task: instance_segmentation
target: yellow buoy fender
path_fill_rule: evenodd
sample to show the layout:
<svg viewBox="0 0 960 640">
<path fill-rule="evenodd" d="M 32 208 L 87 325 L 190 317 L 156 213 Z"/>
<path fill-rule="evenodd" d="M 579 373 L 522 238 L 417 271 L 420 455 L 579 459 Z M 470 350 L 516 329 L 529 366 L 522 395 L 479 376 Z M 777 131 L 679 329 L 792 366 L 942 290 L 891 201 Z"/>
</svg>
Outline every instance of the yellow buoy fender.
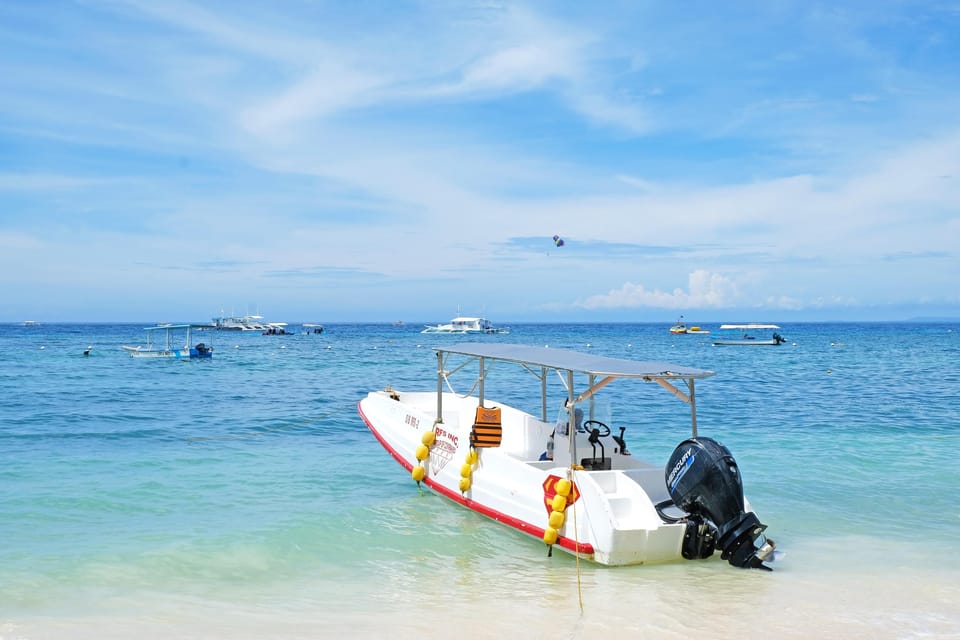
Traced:
<svg viewBox="0 0 960 640">
<path fill-rule="evenodd" d="M 459 488 L 462 493 L 466 493 L 470 489 L 471 483 L 470 479 L 466 477 L 462 477 L 459 482 Z"/>
<path fill-rule="evenodd" d="M 421 440 L 423 445 L 429 447 L 433 445 L 435 441 L 436 435 L 434 431 L 428 431 L 423 433 Z"/>
<path fill-rule="evenodd" d="M 571 484 L 569 480 L 562 478 L 556 482 L 555 490 L 556 494 L 564 497 L 568 496 L 571 490 Z"/>
<path fill-rule="evenodd" d="M 563 513 L 559 511 L 552 511 L 549 517 L 548 522 L 550 526 L 555 529 L 562 528 L 565 518 Z"/>
<path fill-rule="evenodd" d="M 472 465 L 466 463 L 461 466 L 461 476 L 464 478 L 470 478 L 473 470 Z"/>
<path fill-rule="evenodd" d="M 567 499 L 565 496 L 557 494 L 553 498 L 551 506 L 553 511 L 558 512 L 562 512 L 565 510 L 567 503 Z"/>
<path fill-rule="evenodd" d="M 429 454 L 429 450 L 427 446 L 423 444 L 417 446 L 415 453 L 416 458 L 418 461 L 422 461 L 426 459 Z"/>
<path fill-rule="evenodd" d="M 551 545 L 556 543 L 558 536 L 558 530 L 552 527 L 549 527 L 544 530 L 543 539 L 546 544 Z"/>
<path fill-rule="evenodd" d="M 412 470 L 411 474 L 414 480 L 418 482 L 422 481 L 425 475 L 425 468 L 421 465 L 416 465 Z"/>
<path fill-rule="evenodd" d="M 476 464 L 478 460 L 478 456 L 476 450 L 470 449 L 466 456 L 466 463 L 472 465 Z"/>
</svg>

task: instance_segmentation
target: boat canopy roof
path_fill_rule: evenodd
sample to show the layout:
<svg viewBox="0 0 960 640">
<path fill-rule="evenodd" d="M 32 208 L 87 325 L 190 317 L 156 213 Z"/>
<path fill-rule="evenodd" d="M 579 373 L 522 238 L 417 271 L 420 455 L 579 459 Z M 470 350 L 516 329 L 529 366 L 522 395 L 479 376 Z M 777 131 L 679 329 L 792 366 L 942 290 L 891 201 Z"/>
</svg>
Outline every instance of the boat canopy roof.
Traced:
<svg viewBox="0 0 960 640">
<path fill-rule="evenodd" d="M 463 343 L 435 349 L 437 353 L 450 353 L 491 359 L 607 377 L 655 379 L 698 379 L 713 376 L 716 372 L 663 362 L 649 361 L 645 362 L 587 354 L 570 350 L 513 344 L 476 343 Z"/>
<path fill-rule="evenodd" d="M 720 329 L 745 330 L 772 329 L 780 329 L 780 326 L 773 324 L 766 324 L 751 323 L 747 324 L 725 324 L 721 325 Z"/>
</svg>

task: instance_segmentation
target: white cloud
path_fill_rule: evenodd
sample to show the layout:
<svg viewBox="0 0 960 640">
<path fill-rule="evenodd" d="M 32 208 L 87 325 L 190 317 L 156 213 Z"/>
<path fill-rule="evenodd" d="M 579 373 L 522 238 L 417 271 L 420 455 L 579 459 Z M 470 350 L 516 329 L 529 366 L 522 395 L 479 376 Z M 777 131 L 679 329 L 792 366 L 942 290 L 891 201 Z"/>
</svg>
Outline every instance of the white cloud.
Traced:
<svg viewBox="0 0 960 640">
<path fill-rule="evenodd" d="M 739 299 L 738 288 L 735 282 L 722 275 L 701 270 L 689 273 L 688 290 L 675 289 L 671 293 L 656 289 L 648 290 L 643 284 L 625 283 L 620 289 L 611 291 L 606 294 L 591 296 L 577 305 L 589 309 L 614 308 L 630 308 L 647 307 L 673 309 L 700 308 L 721 308 L 733 306 Z"/>
<path fill-rule="evenodd" d="M 343 110 L 354 109 L 371 100 L 369 92 L 381 84 L 376 77 L 366 75 L 354 69 L 339 67 L 335 65 L 321 65 L 313 71 L 276 95 L 269 96 L 258 104 L 244 110 L 239 119 L 243 126 L 258 135 L 285 134 L 289 128 L 301 125 L 307 120 L 323 118 Z"/>
<path fill-rule="evenodd" d="M 460 90 L 464 92 L 494 90 L 527 90 L 541 86 L 551 79 L 568 77 L 568 72 L 565 48 L 546 43 L 534 43 L 522 46 L 517 46 L 494 52 L 466 68 L 463 74 Z"/>
<path fill-rule="evenodd" d="M 788 296 L 770 296 L 762 303 L 758 303 L 757 306 L 780 310 L 798 310 L 803 309 L 806 305 L 799 300 Z"/>
<path fill-rule="evenodd" d="M 10 39 L 11 54 L 1 64 L 0 144 L 23 149 L 23 169 L 0 175 L 0 223 L 46 243 L 29 251 L 7 235 L 6 269 L 29 260 L 60 265 L 81 232 L 86 246 L 117 246 L 117 251 L 83 253 L 93 275 L 128 268 L 140 252 L 162 239 L 176 264 L 244 263 L 237 274 L 167 271 L 158 287 L 205 290 L 256 289 L 263 273 L 312 274 L 312 288 L 297 289 L 302 277 L 272 278 L 267 293 L 312 301 L 319 283 L 337 290 L 336 272 L 384 273 L 384 288 L 365 291 L 365 299 L 409 305 L 450 296 L 437 282 L 447 278 L 459 292 L 496 291 L 496 299 L 519 300 L 535 313 L 553 303 L 583 314 L 599 309 L 773 307 L 784 310 L 956 297 L 960 184 L 960 173 L 960 137 L 953 114 L 929 105 L 955 103 L 955 87 L 937 64 L 924 68 L 924 91 L 894 92 L 858 72 L 857 82 L 837 91 L 861 58 L 836 65 L 838 77 L 784 73 L 810 57 L 777 55 L 778 43 L 751 42 L 749 51 L 723 46 L 738 37 L 717 14 L 694 26 L 717 56 L 680 52 L 656 32 L 676 14 L 670 8 L 623 7 L 628 14 L 545 4 L 532 9 L 438 3 L 407 5 L 410 16 L 368 15 L 354 5 L 307 3 L 287 13 L 246 5 L 132 2 L 70 4 L 56 32 L 45 32 L 42 7 L 25 3 L 5 17 L 28 13 L 38 32 Z M 557 233 L 569 239 L 563 255 L 505 250 L 511 239 Z M 756 72 L 749 83 L 729 72 L 746 66 Z M 349 311 L 355 300 L 346 294 L 329 305 Z M 828 38 L 823 59 L 845 55 Z M 610 252 L 577 253 L 586 245 L 613 248 Z M 36 288 L 38 298 L 67 295 Z M 36 45 L 63 35 L 57 48 Z M 803 8 L 782 9 L 802 19 Z"/>
<path fill-rule="evenodd" d="M 652 128 L 650 119 L 646 112 L 636 104 L 615 100 L 606 95 L 598 93 L 585 93 L 583 87 L 575 86 L 570 92 L 570 103 L 576 111 L 584 115 L 597 124 L 613 126 L 635 134 L 645 133 Z"/>
</svg>

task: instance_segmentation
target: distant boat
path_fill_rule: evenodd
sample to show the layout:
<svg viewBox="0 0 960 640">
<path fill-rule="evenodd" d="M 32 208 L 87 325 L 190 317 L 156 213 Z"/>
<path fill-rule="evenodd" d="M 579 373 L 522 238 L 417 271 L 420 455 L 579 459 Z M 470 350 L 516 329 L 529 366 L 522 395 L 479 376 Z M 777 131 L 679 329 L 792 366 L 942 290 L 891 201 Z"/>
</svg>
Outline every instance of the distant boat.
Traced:
<svg viewBox="0 0 960 640">
<path fill-rule="evenodd" d="M 787 341 L 775 330 L 781 329 L 778 325 L 770 324 L 749 323 L 747 324 L 725 324 L 720 326 L 721 330 L 730 332 L 731 337 L 713 339 L 713 346 L 733 345 L 754 346 L 777 346 Z M 762 337 L 757 337 L 756 332 L 763 332 Z M 767 333 L 774 330 L 772 334 Z"/>
<path fill-rule="evenodd" d="M 147 339 L 147 345 L 129 346 L 121 346 L 131 357 L 140 358 L 166 358 L 181 359 L 212 358 L 213 347 L 202 343 L 191 346 L 192 330 L 204 326 L 192 324 L 161 324 L 156 326 L 145 328 Z M 163 332 L 162 345 L 154 343 L 157 332 Z M 182 338 L 184 346 L 178 346 Z"/>
<path fill-rule="evenodd" d="M 227 331 L 256 331 L 262 333 L 269 330 L 272 324 L 279 324 L 277 323 L 268 323 L 264 321 L 263 316 L 257 315 L 247 315 L 243 316 L 222 316 L 213 318 L 213 327 L 218 330 Z"/>
<path fill-rule="evenodd" d="M 683 321 L 682 320 L 670 327 L 670 334 L 709 334 L 710 330 L 705 330 L 698 326 L 692 326 L 688 327 Z"/>
<path fill-rule="evenodd" d="M 323 324 L 309 323 L 305 323 L 302 325 L 304 329 L 303 333 L 308 334 L 322 334 L 324 330 Z"/>
<path fill-rule="evenodd" d="M 21 324 L 24 326 L 40 326 L 41 323 L 37 321 L 33 320 L 26 320 Z"/>
<path fill-rule="evenodd" d="M 281 322 L 276 323 L 267 323 L 266 328 L 262 331 L 262 335 L 290 335 L 291 333 L 286 330 L 287 323 Z"/>
<path fill-rule="evenodd" d="M 509 328 L 497 328 L 488 319 L 477 317 L 471 317 L 460 316 L 453 318 L 448 324 L 428 325 L 420 332 L 426 334 L 432 333 L 455 334 L 481 333 L 486 334 L 506 334 L 510 332 Z"/>
</svg>

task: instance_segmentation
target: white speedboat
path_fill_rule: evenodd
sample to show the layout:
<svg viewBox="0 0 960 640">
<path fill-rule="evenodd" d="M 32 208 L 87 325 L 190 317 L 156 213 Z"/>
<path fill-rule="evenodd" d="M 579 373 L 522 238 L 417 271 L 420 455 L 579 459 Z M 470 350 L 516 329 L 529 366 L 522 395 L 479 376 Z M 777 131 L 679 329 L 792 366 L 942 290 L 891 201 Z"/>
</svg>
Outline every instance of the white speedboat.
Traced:
<svg viewBox="0 0 960 640">
<path fill-rule="evenodd" d="M 719 330 L 727 332 L 727 337 L 718 337 L 712 341 L 714 346 L 740 345 L 749 346 L 777 346 L 787 341 L 776 331 L 780 329 L 779 325 L 771 324 L 748 323 L 748 324 L 722 324 Z"/>
<path fill-rule="evenodd" d="M 506 334 L 510 332 L 508 328 L 497 328 L 487 319 L 480 317 L 473 317 L 459 316 L 452 319 L 449 323 L 433 325 L 428 325 L 420 332 L 426 334 L 432 333 L 455 334 L 468 334 L 472 333 L 489 334 Z"/>
<path fill-rule="evenodd" d="M 213 346 L 201 343 L 191 346 L 193 329 L 207 327 L 209 325 L 181 324 L 163 324 L 146 328 L 147 344 L 135 346 L 121 346 L 131 357 L 142 358 L 172 358 L 177 359 L 212 358 Z M 163 335 L 162 344 L 155 338 L 158 333 Z"/>
<path fill-rule="evenodd" d="M 357 404 L 361 417 L 386 450 L 420 483 L 455 503 L 542 540 L 548 545 L 605 565 L 645 564 L 710 557 L 716 550 L 734 566 L 766 568 L 775 545 L 762 535 L 765 529 L 744 497 L 736 462 L 722 443 L 697 434 L 694 381 L 714 375 L 711 371 L 658 362 L 642 362 L 595 356 L 566 350 L 510 344 L 465 343 L 437 349 L 437 381 L 433 391 L 410 391 L 392 388 L 371 392 Z M 692 437 L 681 442 L 665 465 L 646 461 L 627 450 L 625 427 L 613 434 L 603 409 L 610 383 L 620 378 L 652 382 L 690 406 Z M 538 416 L 484 395 L 488 377 L 511 363 L 519 366 L 518 374 L 530 373 L 541 398 Z M 449 378 L 468 371 L 477 372 L 470 394 L 455 394 Z M 551 420 L 550 407 L 560 405 L 560 419 Z M 551 387 L 559 396 L 553 404 L 546 398 Z M 551 371 L 560 375 L 561 386 L 553 380 Z M 636 403 L 632 396 L 622 401 Z"/>
</svg>

